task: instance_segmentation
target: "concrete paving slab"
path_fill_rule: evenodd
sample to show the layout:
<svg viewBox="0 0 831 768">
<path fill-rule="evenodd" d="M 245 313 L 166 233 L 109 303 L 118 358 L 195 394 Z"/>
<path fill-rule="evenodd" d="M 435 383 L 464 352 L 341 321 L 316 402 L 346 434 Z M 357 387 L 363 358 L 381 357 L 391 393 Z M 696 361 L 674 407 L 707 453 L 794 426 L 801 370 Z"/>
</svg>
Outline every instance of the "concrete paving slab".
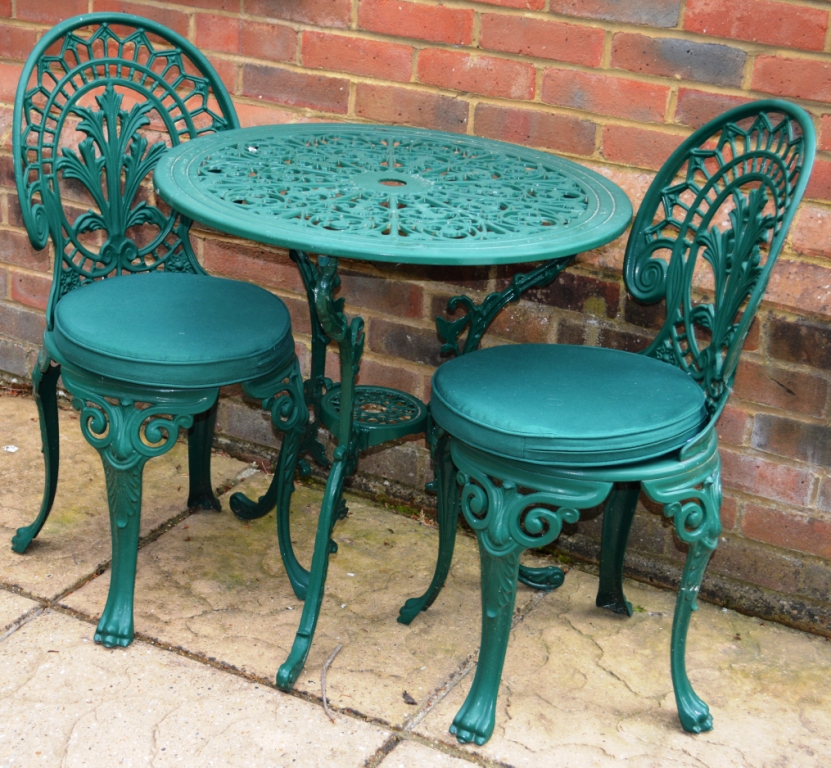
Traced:
<svg viewBox="0 0 831 768">
<path fill-rule="evenodd" d="M 466 760 L 454 757 L 430 747 L 410 741 L 403 741 L 398 744 L 385 758 L 380 764 L 381 768 L 471 768 L 471 763 Z"/>
<path fill-rule="evenodd" d="M 379 727 L 343 715 L 332 724 L 319 706 L 140 642 L 114 652 L 93 644 L 86 622 L 48 612 L 22 627 L 0 644 L 3 671 L 0 680 L 0 766 L 111 768 L 115 766 L 194 766 L 245 766 L 361 766 L 391 735 Z"/>
<path fill-rule="evenodd" d="M 0 638 L 11 628 L 23 619 L 41 607 L 39 603 L 28 599 L 19 595 L 0 589 Z"/>
<path fill-rule="evenodd" d="M 340 551 L 331 557 L 326 593 L 314 642 L 303 674 L 295 688 L 320 696 L 320 675 L 325 660 L 338 644 L 344 645 L 327 674 L 327 695 L 333 706 L 344 707 L 398 726 L 475 651 L 478 643 L 478 555 L 474 540 L 460 535 L 448 583 L 435 604 L 408 627 L 396 622 L 400 606 L 409 597 L 418 595 L 429 585 L 437 549 L 437 530 L 350 497 L 348 517 L 336 525 L 334 536 Z M 136 592 L 135 630 L 149 637 L 213 658 L 271 681 L 291 648 L 303 605 L 292 593 L 279 554 L 273 513 L 246 524 L 229 515 L 189 518 L 140 551 Z M 298 486 L 293 503 L 293 534 L 301 562 L 309 563 L 322 491 Z M 107 572 L 63 600 L 67 606 L 97 618 L 104 605 L 109 576 Z M 254 499 L 264 492 L 271 477 L 251 476 L 238 487 Z M 524 589 L 519 604 L 534 594 Z M 404 692 L 418 703 L 407 704 Z"/>
<path fill-rule="evenodd" d="M 16 452 L 0 451 L 0 582 L 17 587 L 45 600 L 51 600 L 108 561 L 111 557 L 110 528 L 103 468 L 98 454 L 82 436 L 76 411 L 59 410 L 61 459 L 57 493 L 52 512 L 43 529 L 23 555 L 12 552 L 9 542 L 17 529 L 33 521 L 40 507 L 44 473 L 37 409 L 32 398 L 0 396 L 0 443 L 18 447 Z M 143 536 L 186 509 L 188 487 L 187 445 L 180 442 L 168 454 L 150 461 L 145 467 L 141 529 Z M 212 473 L 215 486 L 222 486 L 233 480 L 248 465 L 221 454 L 213 457 Z"/>
<path fill-rule="evenodd" d="M 626 591 L 637 612 L 629 620 L 594 607 L 597 578 L 572 569 L 563 587 L 540 601 L 512 633 L 499 701 L 496 731 L 484 747 L 463 747 L 469 753 L 515 766 L 703 766 L 714 767 L 823 766 L 831 750 L 831 641 L 701 603 L 690 628 L 687 658 L 689 675 L 698 693 L 709 704 L 714 717 L 714 731 L 696 736 L 685 733 L 679 725 L 669 671 L 669 645 L 675 594 L 628 581 Z M 447 730 L 468 691 L 473 677 L 471 673 L 414 728 L 417 733 L 453 745 L 459 745 Z"/>
</svg>

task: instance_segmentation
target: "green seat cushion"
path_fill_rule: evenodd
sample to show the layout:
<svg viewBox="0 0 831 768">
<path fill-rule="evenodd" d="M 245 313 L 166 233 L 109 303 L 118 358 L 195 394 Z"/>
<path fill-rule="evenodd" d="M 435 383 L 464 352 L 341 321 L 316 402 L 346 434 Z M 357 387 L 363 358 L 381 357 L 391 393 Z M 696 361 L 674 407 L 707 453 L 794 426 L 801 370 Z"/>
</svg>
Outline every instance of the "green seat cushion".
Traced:
<svg viewBox="0 0 831 768">
<path fill-rule="evenodd" d="M 215 386 L 248 381 L 289 363 L 294 354 L 289 311 L 282 301 L 265 290 L 251 284 L 199 275 L 157 272 L 120 276 L 88 284 L 62 297 L 56 308 L 52 332 L 46 335 L 47 346 L 56 353 L 56 359 L 104 376 L 141 384 L 187 388 Z"/>
<path fill-rule="evenodd" d="M 433 378 L 430 408 L 435 421 L 454 437 L 490 453 L 536 463 L 576 466 L 620 464 L 656 457 L 678 448 L 700 432 L 708 419 L 703 391 L 688 375 L 667 363 L 635 354 L 604 348 L 563 345 L 527 345 L 504 346 L 481 350 L 456 358 L 440 366 Z"/>
</svg>

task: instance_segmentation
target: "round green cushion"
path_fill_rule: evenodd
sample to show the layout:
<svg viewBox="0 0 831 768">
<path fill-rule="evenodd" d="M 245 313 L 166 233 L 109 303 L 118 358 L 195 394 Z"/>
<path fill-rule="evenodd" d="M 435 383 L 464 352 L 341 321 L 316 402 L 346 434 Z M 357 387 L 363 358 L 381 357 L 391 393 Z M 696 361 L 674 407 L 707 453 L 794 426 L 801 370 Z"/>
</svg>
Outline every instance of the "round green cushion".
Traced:
<svg viewBox="0 0 831 768">
<path fill-rule="evenodd" d="M 456 358 L 440 366 L 433 378 L 430 408 L 433 418 L 447 432 L 466 443 L 493 454 L 532 462 L 573 466 L 621 464 L 656 457 L 678 448 L 700 432 L 708 419 L 703 391 L 687 374 L 668 364 L 645 356 L 604 348 L 562 345 L 510 345 L 481 350 Z"/>
<path fill-rule="evenodd" d="M 198 275 L 158 272 L 119 276 L 88 284 L 64 296 L 56 307 L 53 331 L 47 334 L 47 344 L 55 350 L 57 359 L 107 377 L 143 384 L 178 388 L 211 387 L 252 380 L 289 363 L 295 353 L 289 313 L 283 302 L 262 288 L 246 283 Z"/>
</svg>

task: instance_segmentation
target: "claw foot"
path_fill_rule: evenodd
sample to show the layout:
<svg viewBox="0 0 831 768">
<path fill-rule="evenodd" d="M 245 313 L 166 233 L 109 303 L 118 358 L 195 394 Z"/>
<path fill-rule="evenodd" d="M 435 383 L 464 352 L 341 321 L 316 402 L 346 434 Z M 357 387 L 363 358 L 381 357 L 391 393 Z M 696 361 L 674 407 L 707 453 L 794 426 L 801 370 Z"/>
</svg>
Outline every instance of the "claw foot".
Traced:
<svg viewBox="0 0 831 768">
<path fill-rule="evenodd" d="M 409 625 L 413 620 L 424 608 L 424 599 L 420 597 L 408 599 L 399 611 L 398 622 L 405 625 Z"/>
<path fill-rule="evenodd" d="M 491 737 L 495 726 L 495 700 L 482 702 L 478 701 L 470 702 L 466 701 L 452 723 L 449 730 L 457 739 L 461 743 L 474 743 L 481 746 Z"/>
<path fill-rule="evenodd" d="M 679 704 L 678 710 L 681 723 L 685 731 L 692 733 L 702 733 L 713 729 L 713 718 L 706 703 L 696 696 Z"/>
<path fill-rule="evenodd" d="M 25 527 L 19 528 L 13 537 L 11 542 L 13 551 L 20 554 L 24 553 L 34 538 L 29 526 Z"/>
<path fill-rule="evenodd" d="M 94 642 L 108 648 L 121 647 L 126 647 L 130 645 L 134 638 L 132 623 L 128 626 L 122 627 L 118 627 L 116 622 L 106 622 L 102 619 L 94 635 Z"/>
</svg>

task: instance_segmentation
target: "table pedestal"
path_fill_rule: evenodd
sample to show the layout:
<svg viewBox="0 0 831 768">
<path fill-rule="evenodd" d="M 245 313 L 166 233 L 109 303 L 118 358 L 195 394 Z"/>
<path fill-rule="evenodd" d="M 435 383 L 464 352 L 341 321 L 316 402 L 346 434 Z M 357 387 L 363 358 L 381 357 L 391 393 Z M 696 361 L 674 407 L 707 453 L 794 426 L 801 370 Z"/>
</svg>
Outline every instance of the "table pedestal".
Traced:
<svg viewBox="0 0 831 768">
<path fill-rule="evenodd" d="M 414 396 L 390 388 L 355 385 L 364 343 L 364 321 L 358 316 L 349 321 L 343 311 L 344 298 L 333 298 L 340 283 L 337 257 L 318 256 L 316 265 L 304 252 L 292 250 L 289 254 L 300 270 L 310 307 L 312 344 L 310 377 L 304 381 L 267 382 L 245 386 L 248 394 L 263 399 L 263 407 L 271 411 L 273 425 L 285 435 L 271 488 L 255 502 L 238 492 L 231 497 L 231 509 L 244 520 L 263 516 L 276 506 L 279 547 L 295 595 L 305 602 L 300 623 L 290 655 L 277 673 L 277 687 L 291 689 L 305 663 L 312 642 L 322 601 L 330 554 L 338 550 L 331 537 L 335 522 L 348 514 L 343 498 L 344 481 L 356 471 L 359 451 L 409 435 L 426 432 L 436 471 L 436 480 L 427 487 L 443 484 L 447 492 L 439 497 L 450 501 L 439 506 L 439 550 L 434 578 L 424 595 L 406 601 L 397 620 L 408 625 L 416 615 L 430 606 L 442 588 L 452 561 L 459 511 L 455 469 L 449 455 L 446 435 L 430 422 L 427 406 Z M 477 349 L 487 328 L 506 304 L 517 301 L 528 288 L 550 284 L 574 257 L 563 257 L 547 262 L 529 273 L 516 275 L 507 289 L 489 294 L 479 305 L 466 296 L 454 296 L 447 307 L 451 312 L 462 306 L 467 312 L 452 322 L 437 316 L 437 330 L 445 352 L 464 355 Z M 330 470 L 321 507 L 310 570 L 306 570 L 297 560 L 291 542 L 289 513 L 295 470 L 307 477 L 311 471 L 306 456 Z M 520 580 L 533 588 L 551 590 L 563 584 L 563 571 L 557 567 L 534 569 L 520 567 Z M 331 341 L 339 347 L 341 380 L 338 384 L 325 376 L 326 348 Z M 333 459 L 330 463 L 318 435 L 322 424 L 337 438 Z M 467 330 L 462 347 L 458 338 Z"/>
</svg>

